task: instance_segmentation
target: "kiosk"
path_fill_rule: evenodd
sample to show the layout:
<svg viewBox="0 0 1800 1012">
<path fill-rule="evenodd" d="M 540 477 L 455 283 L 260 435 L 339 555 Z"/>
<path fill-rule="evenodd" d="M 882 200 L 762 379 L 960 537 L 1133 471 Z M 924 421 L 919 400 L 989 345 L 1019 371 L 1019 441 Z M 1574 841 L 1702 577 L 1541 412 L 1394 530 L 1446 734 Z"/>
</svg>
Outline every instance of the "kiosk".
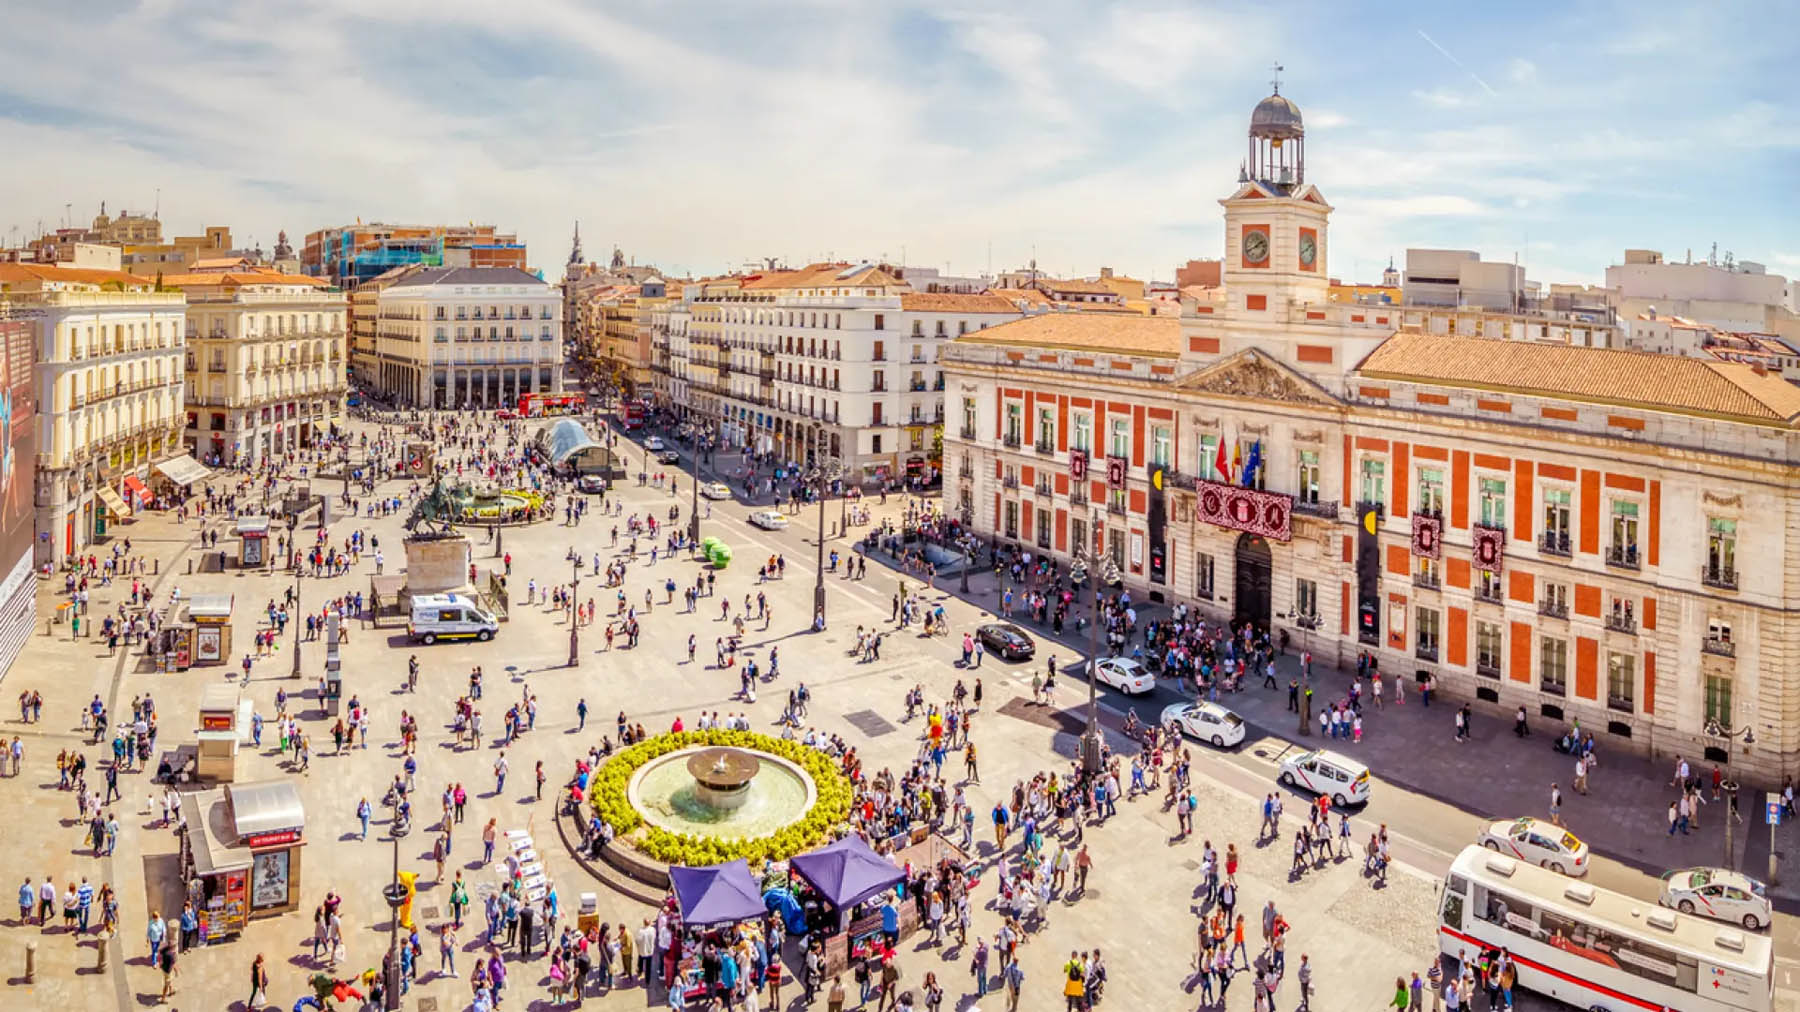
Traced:
<svg viewBox="0 0 1800 1012">
<path fill-rule="evenodd" d="M 199 706 L 199 727 L 197 733 L 197 774 L 200 779 L 228 783 L 235 780 L 237 756 L 241 739 L 240 728 L 241 710 L 247 708 L 235 683 L 208 684 L 203 687 Z"/>
<path fill-rule="evenodd" d="M 288 781 L 262 781 L 185 794 L 181 799 L 186 828 L 181 839 L 181 868 L 187 896 L 199 914 L 201 934 L 209 942 L 240 933 L 249 920 L 288 912 L 299 908 L 304 812 L 297 790 Z"/>
<path fill-rule="evenodd" d="M 233 531 L 240 539 L 238 563 L 241 568 L 265 567 L 270 557 L 269 546 L 270 519 L 265 516 L 248 516 L 238 518 Z"/>
<path fill-rule="evenodd" d="M 188 600 L 186 614 L 188 623 L 192 625 L 193 645 L 191 665 L 223 664 L 229 661 L 232 649 L 230 621 L 233 605 L 233 596 L 228 594 L 197 594 Z"/>
</svg>

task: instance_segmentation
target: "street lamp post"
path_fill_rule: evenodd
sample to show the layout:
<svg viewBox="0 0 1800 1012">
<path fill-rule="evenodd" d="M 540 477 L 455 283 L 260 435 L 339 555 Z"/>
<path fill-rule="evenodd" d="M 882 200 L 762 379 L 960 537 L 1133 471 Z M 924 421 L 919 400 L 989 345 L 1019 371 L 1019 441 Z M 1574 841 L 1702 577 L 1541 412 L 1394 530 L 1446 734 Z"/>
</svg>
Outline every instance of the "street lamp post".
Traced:
<svg viewBox="0 0 1800 1012">
<path fill-rule="evenodd" d="M 960 539 L 964 558 L 964 564 L 961 570 L 960 579 L 960 590 L 965 595 L 970 592 L 969 579 L 969 572 L 972 565 L 972 559 L 967 533 Z"/>
<path fill-rule="evenodd" d="M 1306 662 L 1306 655 L 1310 653 L 1310 630 L 1318 625 L 1318 618 L 1291 611 L 1286 616 L 1302 629 L 1303 637 L 1301 672 L 1300 699 L 1297 708 L 1299 715 L 1298 733 L 1302 736 L 1311 736 L 1311 702 L 1310 671 Z"/>
<path fill-rule="evenodd" d="M 1727 808 L 1724 816 L 1725 834 L 1725 848 L 1724 867 L 1735 870 L 1737 866 L 1735 855 L 1735 824 L 1739 819 L 1737 800 L 1741 785 L 1736 780 L 1728 779 L 1720 783 L 1720 788 L 1727 796 Z M 1745 725 L 1741 731 L 1724 727 L 1717 719 L 1709 719 L 1704 726 L 1704 731 L 1711 736 L 1725 739 L 1727 751 L 1740 736 L 1746 745 L 1754 744 L 1756 739 L 1751 725 Z M 1775 860 L 1772 846 L 1769 873 L 1770 885 L 1775 881 Z"/>
<path fill-rule="evenodd" d="M 393 867 L 391 881 L 381 889 L 390 910 L 390 946 L 384 990 L 383 1006 L 386 1012 L 396 1012 L 401 1008 L 400 983 L 400 959 L 397 933 L 400 907 L 405 904 L 406 890 L 398 878 L 398 855 L 399 835 L 391 833 L 393 848 Z"/>
<path fill-rule="evenodd" d="M 579 644 L 579 584 L 580 556 L 571 560 L 572 570 L 572 584 L 569 614 L 570 618 L 570 649 L 568 667 L 579 666 L 580 661 Z"/>
<path fill-rule="evenodd" d="M 1101 623 L 1103 596 L 1100 588 L 1116 584 L 1120 572 L 1108 556 L 1103 562 L 1099 572 L 1095 574 L 1098 581 L 1094 589 L 1093 619 L 1089 631 L 1087 674 L 1089 683 L 1087 725 L 1081 740 L 1082 772 L 1091 776 L 1099 773 L 1102 767 L 1101 752 L 1101 734 L 1098 720 L 1097 697 L 1097 671 L 1099 627 Z"/>
<path fill-rule="evenodd" d="M 291 678 L 298 679 L 302 676 L 301 665 L 301 645 L 300 628 L 302 624 L 300 619 L 301 611 L 301 574 L 300 567 L 296 561 L 294 568 L 294 602 L 291 620 L 295 629 L 292 654 Z M 294 531 L 297 531 L 297 521 L 290 533 L 290 553 L 293 549 Z"/>
<path fill-rule="evenodd" d="M 826 613 L 826 595 L 824 578 L 825 534 L 825 500 L 828 484 L 840 474 L 840 462 L 835 458 L 825 458 L 814 470 L 814 477 L 819 499 L 816 582 L 814 590 L 814 622 L 822 623 Z"/>
</svg>

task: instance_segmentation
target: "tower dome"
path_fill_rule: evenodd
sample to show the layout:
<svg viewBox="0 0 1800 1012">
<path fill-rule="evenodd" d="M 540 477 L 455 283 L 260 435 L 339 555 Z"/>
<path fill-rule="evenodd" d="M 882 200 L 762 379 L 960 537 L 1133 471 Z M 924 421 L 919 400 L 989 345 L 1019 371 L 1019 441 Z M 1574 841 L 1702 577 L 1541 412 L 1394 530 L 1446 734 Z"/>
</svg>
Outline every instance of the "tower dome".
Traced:
<svg viewBox="0 0 1800 1012">
<path fill-rule="evenodd" d="M 1248 133 L 1249 149 L 1244 176 L 1278 193 L 1292 193 L 1304 183 L 1304 127 L 1301 112 L 1293 102 L 1279 93 L 1279 80 L 1275 80 L 1271 95 L 1259 102 L 1253 110 Z"/>
</svg>

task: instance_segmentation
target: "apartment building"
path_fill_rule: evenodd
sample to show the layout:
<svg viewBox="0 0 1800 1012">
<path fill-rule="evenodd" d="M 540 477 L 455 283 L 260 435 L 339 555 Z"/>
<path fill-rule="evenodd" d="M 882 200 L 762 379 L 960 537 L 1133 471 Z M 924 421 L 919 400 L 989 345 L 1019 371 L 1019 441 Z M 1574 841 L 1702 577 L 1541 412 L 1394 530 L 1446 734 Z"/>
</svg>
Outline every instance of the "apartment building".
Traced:
<svg viewBox="0 0 1800 1012">
<path fill-rule="evenodd" d="M 493 225 L 403 225 L 359 222 L 349 225 L 317 230 L 306 235 L 300 254 L 301 269 L 307 275 L 326 279 L 338 288 L 351 289 L 396 267 L 417 264 L 428 267 L 486 267 L 526 269 L 526 248 L 514 234 L 502 233 Z"/>
<path fill-rule="evenodd" d="M 29 321 L 36 355 L 34 394 L 36 404 L 35 529 L 34 562 L 47 565 L 84 550 L 150 497 L 148 482 L 151 466 L 184 453 L 181 444 L 186 299 L 180 291 L 155 291 L 152 281 L 116 271 L 34 264 L 0 263 L 0 301 L 13 319 Z"/>
<path fill-rule="evenodd" d="M 164 284 L 187 295 L 188 333 L 184 366 L 187 396 L 184 441 L 197 459 L 208 466 L 250 466 L 307 447 L 342 424 L 346 388 L 348 303 L 343 292 L 316 278 L 264 269 L 244 272 L 196 273 L 165 277 Z"/>
<path fill-rule="evenodd" d="M 435 407 L 471 405 L 492 407 L 514 403 L 521 392 L 561 392 L 564 370 L 561 294 L 557 288 L 520 269 L 509 267 L 426 268 L 391 281 L 377 298 L 376 360 L 367 385 L 404 404 Z"/>
</svg>

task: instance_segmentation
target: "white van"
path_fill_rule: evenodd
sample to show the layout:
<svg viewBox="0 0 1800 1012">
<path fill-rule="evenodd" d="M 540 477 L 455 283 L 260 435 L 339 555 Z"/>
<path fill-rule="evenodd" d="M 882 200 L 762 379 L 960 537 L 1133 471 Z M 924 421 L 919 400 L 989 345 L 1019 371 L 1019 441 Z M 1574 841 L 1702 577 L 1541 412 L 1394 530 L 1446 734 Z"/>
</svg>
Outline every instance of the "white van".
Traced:
<svg viewBox="0 0 1800 1012">
<path fill-rule="evenodd" d="M 497 633 L 499 626 L 496 617 L 479 606 L 474 599 L 466 595 L 447 593 L 415 596 L 412 600 L 411 618 L 408 625 L 409 636 L 427 646 L 439 639 L 472 638 L 485 643 Z"/>
<path fill-rule="evenodd" d="M 1302 752 L 1284 759 L 1280 765 L 1279 782 L 1285 786 L 1305 790 L 1314 794 L 1327 797 L 1338 806 L 1367 803 L 1371 793 L 1370 775 L 1366 766 L 1338 753 L 1321 749 Z"/>
</svg>

